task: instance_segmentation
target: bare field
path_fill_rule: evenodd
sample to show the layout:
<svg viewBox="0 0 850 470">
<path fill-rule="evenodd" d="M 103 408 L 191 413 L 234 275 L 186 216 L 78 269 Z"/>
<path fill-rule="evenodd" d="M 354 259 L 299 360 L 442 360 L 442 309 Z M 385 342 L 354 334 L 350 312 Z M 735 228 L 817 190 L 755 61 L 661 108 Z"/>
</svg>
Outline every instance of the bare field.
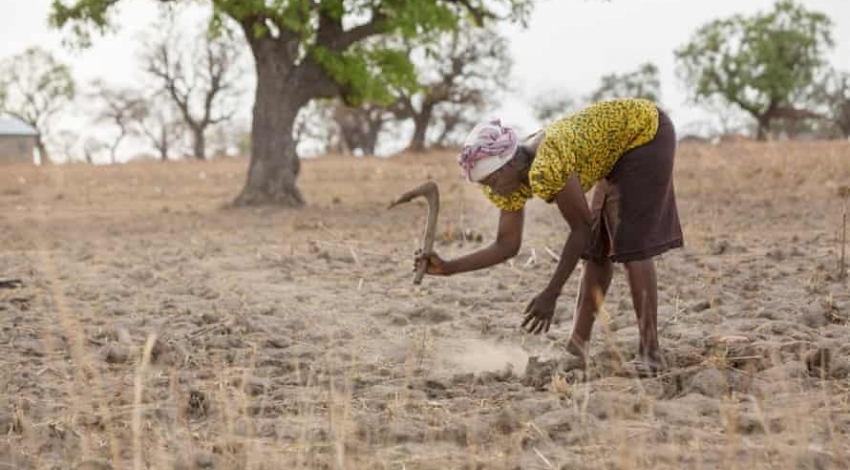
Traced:
<svg viewBox="0 0 850 470">
<path fill-rule="evenodd" d="M 554 208 L 535 200 L 529 207 L 523 250 L 512 262 L 484 271 L 447 278 L 426 277 L 421 286 L 412 286 L 412 259 L 427 211 L 423 200 L 386 211 L 390 199 L 430 177 L 440 184 L 443 200 L 437 252 L 451 257 L 487 244 L 495 233 L 497 210 L 459 176 L 451 152 L 382 160 L 329 157 L 305 161 L 300 184 L 310 204 L 301 210 L 223 208 L 241 190 L 248 161 L 138 163 L 116 166 L 0 167 L 0 279 L 20 278 L 24 287 L 0 290 L 0 469 L 508 469 L 837 469 L 850 467 L 850 288 L 838 275 L 843 201 L 838 188 L 850 185 L 850 143 L 770 143 L 680 147 L 675 185 L 687 246 L 659 259 L 660 340 L 673 370 L 660 378 L 637 380 L 622 367 L 637 350 L 637 331 L 623 274 L 619 267 L 593 338 L 592 361 L 586 373 L 569 367 L 563 347 L 570 328 L 579 272 L 574 273 L 558 303 L 558 321 L 546 337 L 527 336 L 518 328 L 526 302 L 544 286 L 569 229 Z"/>
</svg>

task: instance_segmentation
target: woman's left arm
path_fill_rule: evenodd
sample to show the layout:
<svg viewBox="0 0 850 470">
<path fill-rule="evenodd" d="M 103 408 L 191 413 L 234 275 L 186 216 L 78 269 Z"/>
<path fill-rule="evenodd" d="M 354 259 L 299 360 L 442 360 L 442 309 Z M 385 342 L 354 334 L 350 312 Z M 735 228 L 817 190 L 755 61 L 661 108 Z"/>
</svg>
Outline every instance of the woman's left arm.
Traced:
<svg viewBox="0 0 850 470">
<path fill-rule="evenodd" d="M 530 332 L 537 334 L 549 330 L 557 299 L 564 285 L 574 270 L 582 253 L 591 237 L 591 221 L 592 217 L 583 191 L 577 175 L 573 173 L 568 178 L 566 184 L 555 196 L 555 200 L 563 217 L 570 226 L 570 233 L 565 243 L 557 266 L 547 287 L 530 302 L 525 311 L 526 317 L 521 325 Z"/>
</svg>

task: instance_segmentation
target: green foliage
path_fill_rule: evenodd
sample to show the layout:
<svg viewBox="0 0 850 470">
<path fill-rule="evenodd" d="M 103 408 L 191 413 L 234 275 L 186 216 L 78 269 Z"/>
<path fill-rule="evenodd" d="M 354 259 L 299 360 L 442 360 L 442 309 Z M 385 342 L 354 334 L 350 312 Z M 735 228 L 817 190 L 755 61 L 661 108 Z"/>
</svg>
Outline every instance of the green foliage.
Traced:
<svg viewBox="0 0 850 470">
<path fill-rule="evenodd" d="M 690 87 L 692 100 L 702 102 L 716 95 L 723 97 L 727 102 L 736 104 L 757 118 L 764 115 L 771 107 L 789 104 L 802 90 L 811 85 L 818 71 L 824 64 L 824 54 L 833 44 L 831 33 L 832 22 L 825 14 L 810 11 L 790 0 L 781 0 L 775 4 L 772 11 L 758 13 L 751 17 L 735 16 L 710 22 L 699 29 L 688 44 L 676 50 L 679 77 Z"/>
<path fill-rule="evenodd" d="M 66 65 L 59 63 L 48 51 L 35 47 L 26 50 L 22 53 L 0 62 L 0 111 L 14 116 L 43 131 L 47 120 L 75 95 L 75 84 L 69 69 Z"/>
<path fill-rule="evenodd" d="M 590 100 L 594 102 L 611 99 L 628 97 L 635 98 L 643 98 L 657 103 L 660 101 L 661 87 L 658 67 L 651 63 L 645 63 L 634 71 L 622 74 L 613 73 L 602 77 L 600 86 L 590 95 Z"/>
<path fill-rule="evenodd" d="M 400 89 L 411 90 L 416 86 L 417 76 L 415 68 L 404 51 L 388 48 L 374 44 L 360 44 L 343 53 L 334 53 L 320 46 L 314 48 L 313 57 L 343 89 L 347 103 L 353 106 L 359 105 L 366 101 L 371 101 L 387 105 L 395 99 L 391 91 Z"/>
<path fill-rule="evenodd" d="M 76 39 L 79 46 L 90 47 L 92 30 L 98 33 L 102 34 L 108 31 L 111 25 L 110 9 L 117 0 L 80 0 L 69 6 L 60 0 L 54 0 L 51 7 L 51 13 L 49 19 L 50 24 L 55 27 L 61 27 L 69 22 L 73 33 L 72 37 Z"/>
<path fill-rule="evenodd" d="M 404 49 L 385 45 L 379 46 L 367 39 L 375 37 L 391 37 L 427 43 L 444 31 L 471 26 L 495 19 L 509 19 L 525 22 L 531 10 L 534 0 L 243 0 L 207 0 L 214 10 L 211 28 L 216 31 L 229 19 L 242 26 L 250 42 L 270 37 L 294 46 L 287 50 L 296 52 L 281 60 L 289 68 L 312 62 L 318 64 L 338 84 L 349 102 L 359 102 L 364 100 L 385 101 L 389 99 L 386 89 L 390 87 L 412 88 L 416 86 L 414 68 Z M 110 14 L 121 0 L 54 0 L 50 22 L 57 28 L 68 28 L 81 45 L 90 45 L 91 31 L 106 32 L 111 24 Z M 344 37 L 344 33 L 359 26 L 357 37 Z M 171 0 L 165 3 L 187 2 L 191 0 Z"/>
</svg>

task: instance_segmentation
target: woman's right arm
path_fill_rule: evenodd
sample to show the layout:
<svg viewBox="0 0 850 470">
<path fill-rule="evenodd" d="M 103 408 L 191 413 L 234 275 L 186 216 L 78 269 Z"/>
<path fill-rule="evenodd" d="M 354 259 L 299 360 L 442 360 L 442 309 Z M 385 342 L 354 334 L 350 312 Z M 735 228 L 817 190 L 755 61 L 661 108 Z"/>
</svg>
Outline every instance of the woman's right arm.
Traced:
<svg viewBox="0 0 850 470">
<path fill-rule="evenodd" d="M 496 240 L 485 248 L 455 259 L 444 261 L 434 254 L 428 257 L 428 274 L 437 275 L 449 275 L 483 269 L 503 262 L 513 257 L 518 253 L 521 246 L 524 221 L 524 208 L 514 212 L 502 210 L 500 216 Z M 417 264 L 426 257 L 417 255 Z"/>
</svg>

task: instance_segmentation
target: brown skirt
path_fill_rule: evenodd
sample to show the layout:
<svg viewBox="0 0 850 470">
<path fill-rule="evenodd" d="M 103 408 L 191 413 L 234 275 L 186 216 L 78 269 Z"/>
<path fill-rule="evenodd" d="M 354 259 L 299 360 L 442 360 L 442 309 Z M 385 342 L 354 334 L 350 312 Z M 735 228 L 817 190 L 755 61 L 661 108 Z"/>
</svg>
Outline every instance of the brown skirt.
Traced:
<svg viewBox="0 0 850 470">
<path fill-rule="evenodd" d="M 655 138 L 646 144 L 633 149 L 621 156 L 608 176 L 596 183 L 590 207 L 593 218 L 593 236 L 590 244 L 582 255 L 584 259 L 603 260 L 608 257 L 613 261 L 622 263 L 650 258 L 661 254 L 671 249 L 683 246 L 683 237 L 676 206 L 672 176 L 676 141 L 675 129 L 668 116 L 659 109 L 659 126 Z"/>
</svg>

